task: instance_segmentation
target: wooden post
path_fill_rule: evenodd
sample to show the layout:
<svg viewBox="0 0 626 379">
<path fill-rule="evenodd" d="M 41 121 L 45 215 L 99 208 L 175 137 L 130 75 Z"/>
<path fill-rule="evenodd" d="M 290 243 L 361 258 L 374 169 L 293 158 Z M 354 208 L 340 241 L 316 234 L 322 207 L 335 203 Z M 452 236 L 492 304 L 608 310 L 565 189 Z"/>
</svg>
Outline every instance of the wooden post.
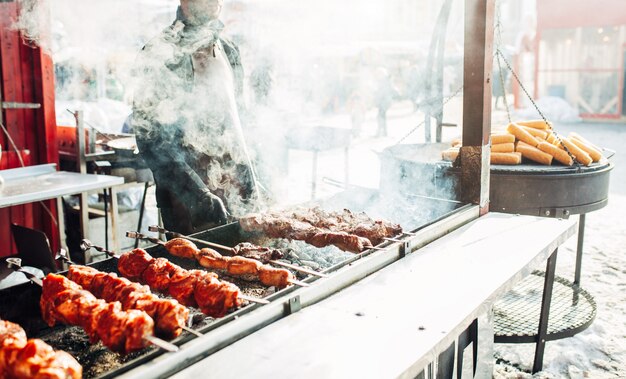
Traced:
<svg viewBox="0 0 626 379">
<path fill-rule="evenodd" d="M 463 201 L 480 205 L 482 215 L 488 212 L 489 178 L 489 136 L 491 129 L 491 114 L 492 80 L 494 17 L 495 0 L 465 0 L 464 85 L 463 116 L 463 146 L 460 153 L 461 159 L 461 184 Z"/>
</svg>

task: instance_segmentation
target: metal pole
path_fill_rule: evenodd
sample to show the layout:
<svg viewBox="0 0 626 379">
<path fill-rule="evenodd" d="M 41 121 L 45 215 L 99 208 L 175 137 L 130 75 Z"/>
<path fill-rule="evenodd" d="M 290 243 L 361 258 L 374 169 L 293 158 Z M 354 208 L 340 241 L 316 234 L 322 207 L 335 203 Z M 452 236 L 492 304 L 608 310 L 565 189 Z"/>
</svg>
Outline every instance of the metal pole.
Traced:
<svg viewBox="0 0 626 379">
<path fill-rule="evenodd" d="M 85 132 L 83 112 L 81 111 L 76 111 L 74 115 L 76 119 L 76 125 L 77 165 L 78 173 L 87 174 L 85 157 L 86 149 Z M 88 197 L 88 193 L 79 193 L 80 209 L 80 221 L 82 238 L 89 239 L 89 230 L 88 226 L 89 218 Z M 84 254 L 84 263 L 91 263 L 91 253 L 87 250 Z"/>
<path fill-rule="evenodd" d="M 316 195 L 317 179 L 318 155 L 318 151 L 314 149 L 312 159 L 312 180 L 311 195 L 311 199 L 315 199 Z"/>
<path fill-rule="evenodd" d="M 581 268 L 582 264 L 582 260 L 584 241 L 584 235 L 586 218 L 586 214 L 581 214 L 579 217 L 579 226 L 578 235 L 577 250 L 575 270 L 574 284 L 578 287 L 580 287 Z"/>
<path fill-rule="evenodd" d="M 148 189 L 151 183 L 147 182 L 146 181 L 144 188 L 139 215 L 137 230 L 138 233 L 141 233 L 142 222 L 145 209 L 145 205 L 147 194 Z M 136 238 L 134 248 L 138 248 L 139 243 L 139 239 L 137 239 Z"/>
<path fill-rule="evenodd" d="M 558 249 L 556 249 L 548 259 L 546 266 L 544 285 L 538 330 L 533 368 L 532 372 L 533 374 L 542 370 L 543 364 L 543 357 L 545 349 L 546 339 L 548 330 L 549 316 L 555 273 Z"/>
<path fill-rule="evenodd" d="M 462 197 L 464 201 L 480 205 L 482 215 L 488 211 L 489 179 L 489 149 L 488 145 L 491 128 L 491 99 L 492 95 L 491 78 L 493 55 L 494 22 L 495 0 L 465 0 L 464 79 L 463 120 L 463 146 L 460 151 L 461 159 L 461 179 Z"/>
</svg>

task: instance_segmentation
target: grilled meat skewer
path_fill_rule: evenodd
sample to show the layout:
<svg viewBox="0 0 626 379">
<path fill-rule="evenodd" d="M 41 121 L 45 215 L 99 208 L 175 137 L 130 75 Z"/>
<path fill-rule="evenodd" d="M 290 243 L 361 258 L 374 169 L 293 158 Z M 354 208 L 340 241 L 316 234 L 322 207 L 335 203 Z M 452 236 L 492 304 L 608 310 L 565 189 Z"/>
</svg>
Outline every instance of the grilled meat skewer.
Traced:
<svg viewBox="0 0 626 379">
<path fill-rule="evenodd" d="M 343 250 L 358 253 L 381 243 L 387 238 L 400 234 L 403 229 L 398 225 L 382 220 L 373 220 L 364 213 L 355 214 L 348 210 L 341 212 L 327 212 L 317 207 L 309 209 L 297 209 L 293 211 L 276 211 L 263 214 L 248 214 L 239 220 L 241 228 L 248 232 L 261 232 L 272 238 L 281 238 L 302 240 L 317 247 L 334 245 Z"/>
<path fill-rule="evenodd" d="M 118 269 L 120 273 L 129 279 L 142 281 L 150 286 L 154 290 L 168 293 L 183 305 L 199 307 L 203 313 L 213 317 L 222 317 L 232 308 L 240 306 L 244 297 L 237 286 L 231 283 L 219 280 L 216 274 L 200 270 L 186 270 L 170 262 L 164 258 L 154 258 L 142 249 L 135 249 L 121 255 L 118 262 Z"/>
<path fill-rule="evenodd" d="M 111 350 L 116 352 L 127 353 L 145 348 L 149 344 L 155 322 L 144 312 L 137 310 L 123 311 L 120 302 L 107 302 L 97 298 L 77 284 L 63 276 L 49 273 L 43 280 L 43 288 L 40 303 L 43 319 L 51 327 L 58 323 L 81 326 L 93 342 L 99 340 Z"/>
<path fill-rule="evenodd" d="M 102 340 L 104 345 L 113 351 L 123 352 L 124 353 L 140 349 L 136 337 L 140 336 L 142 340 L 142 347 L 151 344 L 167 351 L 172 352 L 177 351 L 178 347 L 152 335 L 154 324 L 153 320 L 144 312 L 136 310 L 122 312 L 120 302 L 107 303 L 94 297 L 91 293 L 82 289 L 79 285 L 60 275 L 49 274 L 42 280 L 21 268 L 21 258 L 6 258 L 8 267 L 23 274 L 33 283 L 42 287 L 42 295 L 40 299 L 41 318 L 52 327 L 58 322 L 82 327 L 92 341 Z M 107 325 L 128 330 L 128 336 L 107 331 Z M 149 329 L 149 333 L 144 332 Z"/>
<path fill-rule="evenodd" d="M 137 309 L 146 312 L 155 321 L 155 332 L 158 336 L 168 339 L 175 338 L 181 334 L 189 315 L 189 309 L 172 299 L 161 299 L 151 293 L 148 287 L 132 282 L 125 278 L 118 277 L 115 273 L 104 273 L 88 266 L 70 265 L 67 277 L 92 293 L 97 297 L 109 302 L 119 301 L 124 310 Z"/>
<path fill-rule="evenodd" d="M 172 235 L 177 238 L 182 238 L 186 240 L 204 245 L 224 252 L 230 256 L 234 255 L 257 260 L 265 264 L 269 263 L 275 265 L 288 268 L 303 273 L 319 277 L 326 277 L 327 275 L 321 273 L 310 269 L 288 263 L 278 260 L 285 256 L 280 250 L 267 247 L 258 246 L 251 243 L 245 242 L 240 243 L 233 248 L 212 242 L 203 240 L 190 236 L 186 236 L 176 232 L 172 232 L 158 226 L 153 225 L 149 227 L 149 231 Z M 157 244 L 164 245 L 167 244 L 156 238 L 149 237 L 137 232 L 127 232 L 127 237 L 145 239 Z M 193 258 L 189 256 L 182 256 L 186 258 Z"/>
<path fill-rule="evenodd" d="M 301 240 L 318 247 L 334 245 L 343 250 L 355 253 L 359 253 L 373 246 L 370 240 L 366 238 L 344 232 L 334 232 L 316 227 L 308 223 L 284 216 L 253 214 L 249 214 L 239 220 L 241 226 L 244 231 L 251 232 L 261 232 L 271 238 L 284 238 L 294 240 Z"/>
<path fill-rule="evenodd" d="M 40 339 L 27 339 L 25 332 L 19 325 L 0 319 L 0 378 L 28 379 L 32 378 L 63 379 L 78 379 L 82 377 L 82 367 L 71 355 L 63 351 L 57 351 Z"/>
<path fill-rule="evenodd" d="M 256 260 L 239 256 L 228 257 L 223 255 L 212 249 L 208 248 L 198 249 L 194 243 L 184 238 L 174 238 L 164 244 L 165 248 L 173 255 L 185 258 L 195 258 L 201 266 L 208 268 L 222 270 L 231 275 L 237 276 L 250 275 L 258 277 L 263 284 L 269 286 L 275 286 L 282 289 L 295 281 L 295 277 L 289 271 L 265 265 Z"/>
<path fill-rule="evenodd" d="M 292 211 L 291 215 L 294 219 L 311 224 L 313 226 L 335 232 L 344 232 L 366 238 L 371 241 L 373 245 L 377 245 L 383 242 L 385 238 L 393 237 L 402 233 L 402 228 L 399 224 L 395 224 L 385 220 L 375 220 L 371 218 L 363 212 L 358 213 L 354 213 L 345 208 L 342 212 L 332 212 L 326 211 L 317 206 L 313 208 L 299 208 Z"/>
</svg>

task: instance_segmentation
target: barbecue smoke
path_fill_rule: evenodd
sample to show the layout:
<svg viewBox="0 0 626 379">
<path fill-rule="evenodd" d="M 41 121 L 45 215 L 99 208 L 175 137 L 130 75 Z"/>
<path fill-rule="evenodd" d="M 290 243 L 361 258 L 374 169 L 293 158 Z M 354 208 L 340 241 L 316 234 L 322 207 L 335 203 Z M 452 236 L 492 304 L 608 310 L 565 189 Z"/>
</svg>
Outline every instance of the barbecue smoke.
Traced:
<svg viewBox="0 0 626 379">
<path fill-rule="evenodd" d="M 362 131 L 359 138 L 352 138 L 350 149 L 350 185 L 379 189 L 380 159 L 374 152 L 389 146 L 389 141 L 373 142 L 376 129 L 376 72 L 386 71 L 404 95 L 404 69 L 423 67 L 440 2 L 419 1 L 409 5 L 405 2 L 319 1 L 313 3 L 278 0 L 259 2 L 225 0 L 221 18 L 225 26 L 218 34 L 238 44 L 244 71 L 243 91 L 233 100 L 185 90 L 181 78 L 169 73 L 165 65 L 175 60 L 167 46 L 155 43 L 162 30 L 174 21 L 178 0 L 147 0 L 130 2 L 122 0 L 62 0 L 48 1 L 22 0 L 22 11 L 16 25 L 31 41 L 51 49 L 57 70 L 57 100 L 101 105 L 103 99 L 121 106 L 107 109 L 107 115 L 129 107 L 138 99 L 162 99 L 155 108 L 155 117 L 162 125 L 190 119 L 195 127 L 186 131 L 182 149 L 192 148 L 219 156 L 236 146 L 231 158 L 234 163 L 251 161 L 265 192 L 259 197 L 268 198 L 272 207 L 304 202 L 310 198 L 312 172 L 311 151 L 295 149 L 287 137 L 292 130 L 319 126 L 351 130 L 356 119 L 362 118 Z M 318 197 L 340 192 L 345 187 L 344 176 L 343 148 L 320 151 L 317 177 Z M 205 74 L 209 93 L 217 93 L 233 83 L 216 71 Z M 223 185 L 223 178 L 237 174 L 232 165 L 213 169 L 207 179 L 211 186 Z M 43 11 L 50 13 L 51 42 L 45 45 L 37 19 Z M 449 36 L 463 29 L 459 11 L 455 6 L 449 24 Z M 403 135 L 420 122 L 414 114 L 398 128 Z M 335 142 L 332 137 L 320 136 L 314 145 L 327 146 Z M 154 46 L 149 59 L 139 53 L 145 45 Z M 327 176 L 338 182 L 333 188 L 323 183 Z M 391 129 L 400 124 L 392 114 L 388 119 Z M 122 122 L 110 123 L 110 130 L 121 130 Z M 386 186 L 399 189 L 402 184 L 388 180 Z M 150 135 L 153 125 L 139 125 Z M 152 80 L 141 73 L 152 69 Z M 457 46 L 451 37 L 445 46 Z M 235 209 L 232 214 L 244 213 L 247 209 Z M 89 123 L 101 126 L 101 122 L 88 119 Z M 215 126 L 231 125 L 228 131 Z M 59 109 L 56 114 L 66 114 L 65 109 Z M 125 114 L 110 119 L 123 120 Z"/>
<path fill-rule="evenodd" d="M 18 13 L 17 18 L 12 26 L 15 29 L 20 31 L 22 37 L 27 44 L 40 47 L 48 54 L 52 51 L 52 44 L 50 36 L 51 23 L 50 22 L 50 0 L 18 0 Z"/>
</svg>

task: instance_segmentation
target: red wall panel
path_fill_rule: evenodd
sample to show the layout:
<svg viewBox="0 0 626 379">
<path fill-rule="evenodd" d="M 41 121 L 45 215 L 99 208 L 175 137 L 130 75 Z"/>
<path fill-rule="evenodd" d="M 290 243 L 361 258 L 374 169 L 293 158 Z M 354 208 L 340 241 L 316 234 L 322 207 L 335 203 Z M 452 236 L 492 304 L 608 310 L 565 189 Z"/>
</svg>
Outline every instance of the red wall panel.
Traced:
<svg viewBox="0 0 626 379">
<path fill-rule="evenodd" d="M 3 102 L 36 103 L 42 104 L 40 109 L 10 109 L 2 110 L 2 121 L 22 155 L 25 165 L 51 163 L 58 163 L 58 154 L 54 105 L 54 72 L 52 60 L 38 48 L 34 48 L 23 43 L 21 33 L 11 28 L 18 14 L 18 3 L 11 1 L 0 1 L 0 94 Z M 55 222 L 39 203 L 0 209 L 0 256 L 12 255 L 15 251 L 10 232 L 10 223 L 14 222 L 18 224 L 43 230 L 51 240 L 53 249 L 57 250 L 59 243 Z M 0 138 L 4 154 L 0 163 L 0 169 L 21 167 L 21 163 L 3 132 Z M 47 205 L 53 213 L 53 217 L 57 217 L 55 201 L 47 201 Z"/>
</svg>

